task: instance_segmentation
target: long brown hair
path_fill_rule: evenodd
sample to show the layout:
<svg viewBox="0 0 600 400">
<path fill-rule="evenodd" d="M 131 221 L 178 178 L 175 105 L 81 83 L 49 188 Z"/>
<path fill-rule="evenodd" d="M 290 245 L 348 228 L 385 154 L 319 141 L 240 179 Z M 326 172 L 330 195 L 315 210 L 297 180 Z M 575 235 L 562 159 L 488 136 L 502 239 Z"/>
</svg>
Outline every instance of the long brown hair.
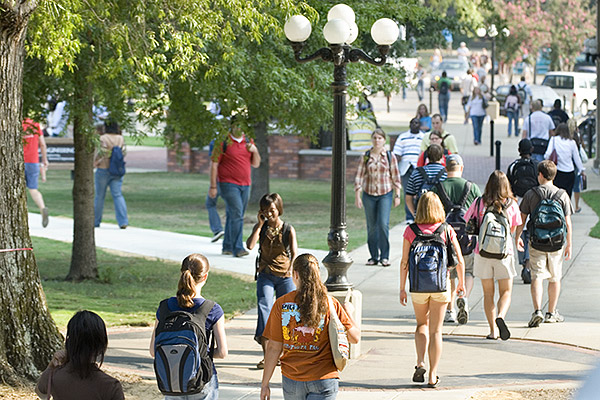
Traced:
<svg viewBox="0 0 600 400">
<path fill-rule="evenodd" d="M 304 326 L 314 328 L 318 326 L 322 315 L 326 314 L 328 307 L 327 290 L 320 277 L 319 262 L 312 254 L 302 254 L 295 259 L 293 265 L 293 270 L 298 273 L 299 281 L 299 285 L 295 299 L 296 304 L 298 304 L 301 322 Z"/>
<path fill-rule="evenodd" d="M 484 202 L 487 207 L 493 205 L 497 211 L 501 211 L 504 204 L 507 199 L 516 200 L 512 192 L 510 184 L 505 173 L 499 170 L 495 170 L 489 177 L 482 197 Z"/>
<path fill-rule="evenodd" d="M 196 286 L 201 280 L 203 276 L 207 274 L 210 268 L 209 261 L 204 255 L 198 253 L 194 253 L 187 256 L 182 262 L 180 279 L 178 284 L 177 299 L 178 305 L 182 308 L 190 308 L 194 306 L 194 302 L 193 299 L 196 294 L 195 290 Z"/>
</svg>

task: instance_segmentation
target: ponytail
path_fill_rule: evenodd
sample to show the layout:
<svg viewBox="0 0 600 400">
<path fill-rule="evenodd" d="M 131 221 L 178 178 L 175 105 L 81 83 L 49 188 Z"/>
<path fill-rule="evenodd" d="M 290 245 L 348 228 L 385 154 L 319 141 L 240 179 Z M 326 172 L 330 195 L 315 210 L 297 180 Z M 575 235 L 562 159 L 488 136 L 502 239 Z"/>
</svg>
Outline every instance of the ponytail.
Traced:
<svg viewBox="0 0 600 400">
<path fill-rule="evenodd" d="M 299 281 L 299 285 L 296 296 L 295 301 L 299 308 L 300 318 L 304 326 L 309 327 L 316 328 L 321 320 L 321 316 L 327 313 L 328 307 L 327 290 L 320 277 L 319 264 L 317 259 L 312 254 L 302 254 L 295 259 L 293 265 L 293 270 L 298 273 Z"/>
<path fill-rule="evenodd" d="M 207 258 L 201 254 L 195 253 L 186 257 L 182 262 L 180 279 L 178 284 L 177 299 L 178 305 L 182 308 L 189 308 L 193 307 L 194 303 L 193 299 L 196 294 L 195 289 L 197 284 L 201 281 L 202 277 L 208 273 L 210 266 Z"/>
</svg>

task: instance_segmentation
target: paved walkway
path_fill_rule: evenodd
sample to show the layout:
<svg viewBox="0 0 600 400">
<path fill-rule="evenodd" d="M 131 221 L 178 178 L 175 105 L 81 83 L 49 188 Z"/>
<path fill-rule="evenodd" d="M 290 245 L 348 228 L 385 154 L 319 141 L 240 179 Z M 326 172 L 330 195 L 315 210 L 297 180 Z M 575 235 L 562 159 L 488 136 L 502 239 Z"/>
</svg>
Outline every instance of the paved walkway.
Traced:
<svg viewBox="0 0 600 400">
<path fill-rule="evenodd" d="M 481 287 L 478 281 L 470 298 L 471 314 L 468 325 L 444 325 L 444 351 L 439 369 L 442 385 L 439 389 L 423 389 L 410 381 L 415 361 L 413 337 L 414 315 L 411 307 L 401 307 L 398 301 L 399 265 L 403 226 L 396 226 L 391 230 L 392 268 L 368 267 L 363 264 L 368 258 L 366 244 L 353 251 L 351 256 L 355 262 L 348 274 L 350 280 L 363 294 L 363 307 L 361 356 L 352 361 L 342 375 L 339 399 L 467 399 L 476 392 L 495 389 L 559 388 L 578 386 L 590 368 L 597 363 L 600 346 L 600 321 L 595 306 L 600 288 L 599 264 L 600 254 L 600 241 L 586 235 L 599 218 L 583 203 L 581 213 L 574 216 L 574 257 L 565 263 L 562 295 L 559 304 L 560 311 L 567 318 L 563 324 L 545 324 L 535 329 L 526 328 L 531 312 L 530 287 L 516 280 L 513 289 L 512 304 L 506 320 L 513 336 L 508 342 L 484 340 L 488 330 L 483 311 Z M 134 228 L 122 230 L 108 223 L 96 230 L 96 243 L 100 247 L 178 261 L 190 252 L 197 251 L 206 254 L 216 268 L 249 275 L 253 273 L 255 254 L 239 259 L 220 255 L 220 244 L 212 244 L 208 238 Z M 261 374 L 254 366 L 261 358 L 261 349 L 252 339 L 257 313 L 253 310 L 228 322 L 226 326 L 230 352 L 226 359 L 216 361 L 219 374 L 221 399 L 258 398 Z M 152 361 L 147 351 L 151 328 L 124 328 L 111 330 L 106 365 L 153 379 Z M 457 95 L 453 93 L 450 122 L 446 129 L 457 135 L 459 146 L 477 183 L 483 184 L 494 166 L 484 135 L 484 146 L 472 146 L 471 127 L 463 125 Z M 31 235 L 67 241 L 72 239 L 72 220 L 52 217 L 48 229 L 41 229 L 38 214 L 30 214 Z M 409 93 L 409 102 L 394 99 L 391 114 L 377 114 L 380 122 L 409 121 L 416 103 Z M 274 399 L 281 399 L 280 376 L 277 371 L 272 381 Z M 516 139 L 508 139 L 512 147 L 505 150 L 507 162 L 516 157 Z M 600 177 L 589 173 L 589 189 L 600 189 Z M 506 132 L 506 120 L 496 123 L 497 131 Z M 383 98 L 373 100 L 376 109 L 383 110 Z M 320 260 L 326 252 L 314 252 Z"/>
</svg>

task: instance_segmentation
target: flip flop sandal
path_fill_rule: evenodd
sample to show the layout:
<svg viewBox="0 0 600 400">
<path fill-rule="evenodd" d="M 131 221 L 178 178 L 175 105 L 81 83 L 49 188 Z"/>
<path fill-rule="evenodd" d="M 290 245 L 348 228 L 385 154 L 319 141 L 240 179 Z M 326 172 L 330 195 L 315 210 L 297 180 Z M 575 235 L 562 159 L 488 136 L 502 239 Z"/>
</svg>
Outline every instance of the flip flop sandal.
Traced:
<svg viewBox="0 0 600 400">
<path fill-rule="evenodd" d="M 366 265 L 371 266 L 379 264 L 377 263 L 379 262 L 373 259 L 369 259 L 366 263 Z"/>
<path fill-rule="evenodd" d="M 259 369 L 264 369 L 265 365 L 264 365 L 265 363 L 264 359 L 262 360 L 258 363 L 257 362 L 256 368 Z"/>
<path fill-rule="evenodd" d="M 416 365 L 415 370 L 412 379 L 413 382 L 421 383 L 425 382 L 424 376 L 426 372 L 426 369 L 423 367 L 417 367 Z"/>
<path fill-rule="evenodd" d="M 491 340 L 498 340 L 498 337 L 493 336 L 490 334 L 486 336 L 486 339 Z"/>
<path fill-rule="evenodd" d="M 439 386 L 440 382 L 439 376 L 436 376 L 436 382 L 434 383 L 427 383 L 427 387 L 430 388 L 437 388 L 435 387 Z"/>
<path fill-rule="evenodd" d="M 511 335 L 505 322 L 502 317 L 498 317 L 495 321 L 497 326 L 498 326 L 500 334 L 500 338 L 505 341 L 509 339 Z"/>
</svg>

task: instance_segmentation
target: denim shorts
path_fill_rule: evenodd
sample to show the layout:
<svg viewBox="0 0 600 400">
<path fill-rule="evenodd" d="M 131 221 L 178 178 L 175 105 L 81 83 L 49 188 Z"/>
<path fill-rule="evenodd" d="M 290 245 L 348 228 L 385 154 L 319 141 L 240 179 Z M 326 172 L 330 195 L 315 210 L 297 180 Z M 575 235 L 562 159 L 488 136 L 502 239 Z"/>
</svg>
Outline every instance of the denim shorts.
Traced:
<svg viewBox="0 0 600 400">
<path fill-rule="evenodd" d="M 313 400 L 335 400 L 338 392 L 339 384 L 339 379 L 328 379 L 309 381 L 295 381 L 282 375 L 282 387 L 285 400 L 304 400 L 308 399 Z"/>
<path fill-rule="evenodd" d="M 38 180 L 40 172 L 40 163 L 25 163 L 25 171 L 26 187 L 29 189 L 38 189 Z"/>
</svg>

